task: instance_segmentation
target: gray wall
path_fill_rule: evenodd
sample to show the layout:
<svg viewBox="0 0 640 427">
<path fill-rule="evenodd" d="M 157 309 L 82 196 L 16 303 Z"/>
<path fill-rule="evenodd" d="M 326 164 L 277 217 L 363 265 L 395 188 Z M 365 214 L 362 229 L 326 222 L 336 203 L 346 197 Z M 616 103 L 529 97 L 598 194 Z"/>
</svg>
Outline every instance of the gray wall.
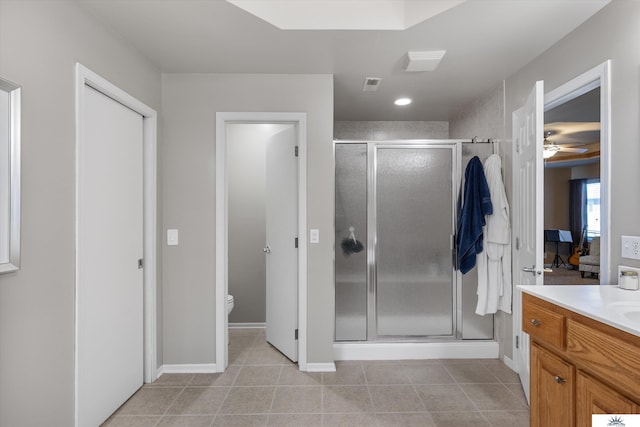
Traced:
<svg viewBox="0 0 640 427">
<path fill-rule="evenodd" d="M 571 168 L 571 179 L 585 179 L 600 178 L 600 163 L 598 162 L 582 166 L 578 166 Z"/>
<path fill-rule="evenodd" d="M 164 305 L 164 363 L 169 364 L 215 363 L 215 112 L 247 111 L 266 112 L 282 111 L 307 113 L 307 141 L 308 147 L 307 182 L 308 200 L 307 227 L 320 229 L 320 243 L 308 245 L 308 363 L 333 363 L 334 294 L 333 289 L 333 205 L 334 169 L 332 143 L 333 127 L 333 78 L 329 75 L 166 74 L 162 78 L 163 98 L 163 210 L 165 226 L 180 229 L 180 245 L 169 248 L 164 255 Z"/>
<path fill-rule="evenodd" d="M 453 115 L 450 121 L 450 135 L 452 139 L 469 139 L 476 136 L 481 140 L 493 139 L 495 145 L 494 150 L 503 157 L 503 171 L 506 167 L 504 152 L 511 147 L 505 142 L 504 115 L 504 99 L 505 95 L 503 83 L 490 91 Z M 511 316 L 499 310 L 494 316 L 494 335 L 499 344 L 499 352 L 501 359 L 505 351 L 504 344 L 507 327 L 506 323 L 511 321 Z M 476 147 L 466 144 L 465 151 L 472 152 L 477 155 L 484 161 L 491 152 L 482 145 Z M 463 277 L 463 286 L 477 288 L 477 271 L 475 268 Z M 466 163 L 468 157 L 463 159 Z M 472 295 L 477 298 L 474 291 Z"/>
<path fill-rule="evenodd" d="M 511 138 L 512 132 L 511 113 L 524 104 L 536 80 L 544 80 L 546 93 L 608 59 L 612 59 L 612 90 L 611 205 L 610 227 L 611 231 L 611 277 L 615 277 L 616 266 L 621 263 L 620 235 L 640 235 L 640 224 L 633 212 L 640 210 L 640 193 L 627 191 L 630 182 L 640 182 L 640 169 L 633 167 L 640 157 L 640 72 L 640 27 L 637 20 L 640 15 L 640 2 L 631 0 L 617 0 L 612 2 L 577 29 L 515 74 L 506 80 L 504 116 L 494 118 L 496 125 L 504 121 L 505 130 L 504 171 L 508 196 L 511 201 L 512 164 Z M 505 332 L 501 347 L 508 358 L 512 357 L 512 325 L 511 316 L 505 316 Z M 640 266 L 640 262 L 625 259 L 623 263 L 634 266 Z M 453 137 L 454 121 L 451 125 Z"/>
<path fill-rule="evenodd" d="M 0 76 L 22 85 L 22 268 L 18 272 L 0 276 L 0 426 L 72 426 L 74 418 L 74 281 L 75 179 L 75 62 L 80 62 L 155 109 L 160 107 L 160 73 L 124 42 L 104 29 L 72 1 L 4 1 L 0 2 Z"/>
<path fill-rule="evenodd" d="M 264 323 L 266 319 L 266 264 L 263 250 L 266 240 L 266 188 L 265 184 L 266 164 L 266 148 L 268 139 L 292 125 L 278 124 L 227 124 L 227 149 L 229 182 L 228 205 L 228 278 L 229 294 L 234 295 L 235 305 L 229 317 L 229 323 Z"/>
<path fill-rule="evenodd" d="M 569 212 L 570 208 L 569 197 L 569 181 L 572 179 L 579 179 L 598 178 L 600 175 L 600 162 L 582 166 L 568 167 L 545 168 L 544 175 L 544 229 L 569 229 Z M 550 264 L 555 254 L 555 243 L 547 243 L 545 249 L 545 264 Z M 579 242 L 575 241 L 574 244 L 562 244 L 558 247 L 560 255 L 570 255 L 573 249 Z"/>
<path fill-rule="evenodd" d="M 572 168 L 547 168 L 544 172 L 544 229 L 558 229 L 569 230 L 569 182 Z M 544 264 L 551 264 L 555 255 L 555 243 L 545 243 L 545 255 Z M 563 243 L 558 245 L 558 250 L 566 262 L 566 255 L 572 253 L 574 244 Z"/>
</svg>

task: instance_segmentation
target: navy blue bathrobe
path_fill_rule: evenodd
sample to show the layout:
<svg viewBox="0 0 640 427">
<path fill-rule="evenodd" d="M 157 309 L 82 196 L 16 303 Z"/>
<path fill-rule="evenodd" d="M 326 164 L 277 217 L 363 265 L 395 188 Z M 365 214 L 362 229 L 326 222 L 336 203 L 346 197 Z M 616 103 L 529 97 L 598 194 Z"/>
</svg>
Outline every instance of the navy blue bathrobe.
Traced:
<svg viewBox="0 0 640 427">
<path fill-rule="evenodd" d="M 457 234 L 456 239 L 458 268 L 464 274 L 471 270 L 476 264 L 476 255 L 483 251 L 483 228 L 486 224 L 485 216 L 493 213 L 489 188 L 485 177 L 483 165 L 478 157 L 474 156 L 469 162 L 465 170 L 464 199 L 463 205 L 459 213 Z"/>
</svg>

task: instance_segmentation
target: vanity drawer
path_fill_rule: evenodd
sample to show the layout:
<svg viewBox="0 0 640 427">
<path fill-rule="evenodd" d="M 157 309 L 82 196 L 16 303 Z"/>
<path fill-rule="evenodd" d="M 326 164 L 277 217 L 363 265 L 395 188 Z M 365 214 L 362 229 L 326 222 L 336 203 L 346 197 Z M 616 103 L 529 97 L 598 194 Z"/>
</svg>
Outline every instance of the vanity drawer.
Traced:
<svg viewBox="0 0 640 427">
<path fill-rule="evenodd" d="M 619 336 L 620 332 L 612 329 L 607 333 L 590 327 L 569 318 L 567 322 L 567 354 L 577 365 L 581 365 L 586 369 L 619 388 L 636 401 L 640 401 L 640 350 L 640 343 L 635 345 Z"/>
<path fill-rule="evenodd" d="M 523 330 L 530 335 L 532 339 L 549 344 L 559 349 L 564 349 L 565 339 L 565 316 L 561 313 L 549 309 L 535 302 L 535 298 L 525 294 L 523 296 Z"/>
</svg>

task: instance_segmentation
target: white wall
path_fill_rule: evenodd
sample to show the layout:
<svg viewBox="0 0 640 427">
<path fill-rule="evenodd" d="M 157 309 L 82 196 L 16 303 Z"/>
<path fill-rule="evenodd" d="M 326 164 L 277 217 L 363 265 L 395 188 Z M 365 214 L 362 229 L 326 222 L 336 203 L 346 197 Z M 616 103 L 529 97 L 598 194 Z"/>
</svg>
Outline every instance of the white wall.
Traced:
<svg viewBox="0 0 640 427">
<path fill-rule="evenodd" d="M 334 173 L 332 140 L 333 132 L 333 78 L 329 75 L 174 74 L 165 74 L 162 79 L 163 97 L 163 210 L 165 227 L 180 229 L 180 245 L 169 248 L 164 254 L 164 320 L 164 363 L 172 364 L 215 363 L 215 112 L 307 112 L 308 177 L 307 227 L 320 229 L 320 243 L 308 245 L 308 363 L 333 363 L 332 347 L 334 331 L 333 249 Z"/>
<path fill-rule="evenodd" d="M 74 417 L 74 282 L 75 148 L 75 63 L 79 61 L 153 108 L 160 107 L 160 73 L 118 37 L 113 36 L 72 1 L 13 1 L 1 0 L 0 5 L 0 76 L 22 85 L 22 255 L 21 271 L 0 276 L 0 426 L 72 426 Z"/>
</svg>

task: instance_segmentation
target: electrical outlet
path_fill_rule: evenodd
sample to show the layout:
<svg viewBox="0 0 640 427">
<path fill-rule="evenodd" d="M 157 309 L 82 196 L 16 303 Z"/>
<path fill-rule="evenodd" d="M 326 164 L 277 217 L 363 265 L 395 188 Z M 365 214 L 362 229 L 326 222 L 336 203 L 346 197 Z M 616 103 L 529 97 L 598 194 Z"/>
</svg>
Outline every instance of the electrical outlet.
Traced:
<svg viewBox="0 0 640 427">
<path fill-rule="evenodd" d="M 622 236 L 622 257 L 624 258 L 640 260 L 640 237 L 634 236 Z"/>
</svg>

